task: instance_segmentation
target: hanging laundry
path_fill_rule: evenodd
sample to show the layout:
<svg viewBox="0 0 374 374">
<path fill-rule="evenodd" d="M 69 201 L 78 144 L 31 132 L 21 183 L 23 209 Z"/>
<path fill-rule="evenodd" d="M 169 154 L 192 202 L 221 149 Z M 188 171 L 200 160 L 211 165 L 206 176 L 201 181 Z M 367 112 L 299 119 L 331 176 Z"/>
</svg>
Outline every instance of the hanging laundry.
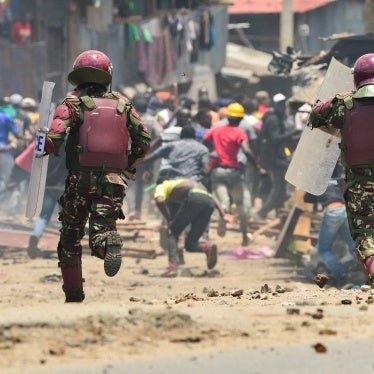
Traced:
<svg viewBox="0 0 374 374">
<path fill-rule="evenodd" d="M 201 32 L 200 33 L 200 48 L 203 49 L 208 50 L 212 48 L 214 44 L 214 19 L 210 12 L 208 11 L 204 11 L 201 16 L 200 27 Z"/>
<path fill-rule="evenodd" d="M 129 44 L 131 48 L 133 47 L 135 43 L 140 41 L 140 33 L 138 27 L 135 23 L 129 23 L 128 26 L 128 38 Z"/>
</svg>

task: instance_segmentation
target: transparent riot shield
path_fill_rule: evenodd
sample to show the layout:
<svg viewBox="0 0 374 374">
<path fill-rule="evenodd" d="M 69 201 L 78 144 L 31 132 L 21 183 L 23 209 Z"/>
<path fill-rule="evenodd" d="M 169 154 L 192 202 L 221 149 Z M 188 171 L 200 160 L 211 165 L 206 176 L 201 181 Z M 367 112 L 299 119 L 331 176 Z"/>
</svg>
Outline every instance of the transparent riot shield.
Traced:
<svg viewBox="0 0 374 374">
<path fill-rule="evenodd" d="M 340 142 L 340 132 L 337 130 L 330 130 L 326 128 L 311 129 L 310 127 L 306 127 L 303 131 L 286 173 L 285 178 L 289 183 L 301 189 L 314 195 L 320 195 L 326 190 L 328 183 L 340 154 L 339 144 Z M 340 92 L 349 91 L 354 89 L 351 69 L 338 61 L 334 58 L 332 58 L 316 99 L 323 101 L 331 97 Z"/>
</svg>

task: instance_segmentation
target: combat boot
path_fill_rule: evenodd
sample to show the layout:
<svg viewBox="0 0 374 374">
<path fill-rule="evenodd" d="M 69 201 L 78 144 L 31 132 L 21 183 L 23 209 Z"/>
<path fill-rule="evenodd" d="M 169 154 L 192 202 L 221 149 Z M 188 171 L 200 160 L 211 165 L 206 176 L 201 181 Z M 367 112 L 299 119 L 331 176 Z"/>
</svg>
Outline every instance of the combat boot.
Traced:
<svg viewBox="0 0 374 374">
<path fill-rule="evenodd" d="M 107 276 L 112 277 L 117 274 L 121 266 L 122 258 L 121 253 L 122 245 L 122 241 L 120 236 L 117 231 L 110 231 L 107 236 L 105 242 L 104 270 Z"/>
</svg>

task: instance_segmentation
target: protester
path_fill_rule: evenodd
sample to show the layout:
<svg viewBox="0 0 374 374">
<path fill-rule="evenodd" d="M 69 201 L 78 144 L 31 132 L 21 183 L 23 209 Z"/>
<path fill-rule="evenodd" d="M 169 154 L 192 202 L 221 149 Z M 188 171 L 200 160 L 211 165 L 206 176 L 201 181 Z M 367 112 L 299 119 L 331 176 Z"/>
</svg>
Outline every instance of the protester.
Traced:
<svg viewBox="0 0 374 374">
<path fill-rule="evenodd" d="M 196 140 L 201 141 L 202 141 L 203 138 L 205 134 L 211 127 L 211 123 L 212 117 L 210 111 L 207 109 L 200 109 L 193 118 L 192 122 L 195 129 L 196 135 Z"/>
<path fill-rule="evenodd" d="M 137 177 L 135 183 L 130 185 L 126 195 L 129 197 L 134 197 L 128 202 L 131 204 L 129 213 L 125 216 L 130 220 L 140 220 L 142 217 L 142 210 L 144 194 L 144 190 L 146 183 L 151 183 L 155 172 L 155 168 L 153 164 L 145 164 L 142 162 L 137 168 Z M 144 94 L 139 94 L 134 97 L 132 101 L 140 116 L 142 121 L 149 131 L 152 139 L 156 139 L 161 136 L 163 129 L 162 127 L 153 115 L 147 110 L 148 102 L 148 97 Z M 131 200 L 134 200 L 133 205 Z"/>
<path fill-rule="evenodd" d="M 340 93 L 324 101 L 315 103 L 309 116 L 309 125 L 313 128 L 323 127 L 339 129 L 341 136 L 341 156 L 345 171 L 346 184 L 344 196 L 351 234 L 355 242 L 355 252 L 370 285 L 374 286 L 374 206 L 373 202 L 374 194 L 374 64 L 374 53 L 361 55 L 356 61 L 353 68 L 353 78 L 355 91 Z"/>
<path fill-rule="evenodd" d="M 12 28 L 12 37 L 14 42 L 20 44 L 24 43 L 29 40 L 31 39 L 32 34 L 31 17 L 31 13 L 27 13 L 13 23 Z"/>
<path fill-rule="evenodd" d="M 189 125 L 186 125 L 181 128 L 181 139 L 166 143 L 153 152 L 149 153 L 144 160 L 145 165 L 157 159 L 161 158 L 165 161 L 164 166 L 159 169 L 159 177 L 171 179 L 181 178 L 181 177 L 201 182 L 205 176 L 209 173 L 209 151 L 206 146 L 195 140 L 195 130 L 193 126 Z"/>
<path fill-rule="evenodd" d="M 161 92 L 154 94 L 161 99 L 164 104 L 162 104 L 166 107 L 157 112 L 155 116 L 157 120 L 164 129 L 170 127 L 175 126 L 177 122 L 176 119 L 176 112 L 178 109 L 175 104 L 175 97 L 168 92 L 161 91 Z"/>
<path fill-rule="evenodd" d="M 273 210 L 277 211 L 284 206 L 284 204 L 287 199 L 287 194 L 285 176 L 289 162 L 289 155 L 285 154 L 285 149 L 292 138 L 296 133 L 296 129 L 288 130 L 285 123 L 286 117 L 286 98 L 281 92 L 273 96 L 273 108 L 266 112 L 262 118 L 262 125 L 260 133 L 260 149 L 259 154 L 261 166 L 267 170 L 270 181 L 270 191 L 263 201 L 261 208 L 253 217 L 258 220 L 265 220 L 269 212 Z"/>
<path fill-rule="evenodd" d="M 33 139 L 34 129 L 30 117 L 23 111 L 22 106 L 23 96 L 17 93 L 13 93 L 9 98 L 9 103 L 13 107 L 15 111 L 14 122 L 23 138 L 23 140 L 18 140 L 15 148 L 13 153 L 15 157 L 19 155 L 27 146 Z"/>
<path fill-rule="evenodd" d="M 36 222 L 31 237 L 30 235 L 27 251 L 28 255 L 32 259 L 39 257 L 43 257 L 43 252 L 38 247 L 38 243 L 51 219 L 52 215 L 56 208 L 59 196 L 63 193 L 64 187 L 64 181 L 67 174 L 67 170 L 65 164 L 65 147 L 61 145 L 59 152 L 59 157 L 50 157 L 48 163 L 45 189 L 42 207 L 40 214 Z"/>
<path fill-rule="evenodd" d="M 197 111 L 199 112 L 205 110 L 209 111 L 209 113 L 211 117 L 211 126 L 212 126 L 217 122 L 221 119 L 220 118 L 218 112 L 214 110 L 214 109 L 213 105 L 210 99 L 206 96 L 203 96 L 199 97 L 197 105 Z"/>
<path fill-rule="evenodd" d="M 304 201 L 308 203 L 320 204 L 323 209 L 323 215 L 319 230 L 317 246 L 317 251 L 320 257 L 327 268 L 330 276 L 330 283 L 338 287 L 345 285 L 350 281 L 345 267 L 333 252 L 333 246 L 335 241 L 338 237 L 345 243 L 349 250 L 353 254 L 355 243 L 351 236 L 349 228 L 343 193 L 343 179 L 341 175 L 342 168 L 338 162 L 331 179 L 325 192 L 319 196 L 315 196 L 308 193 L 305 194 Z"/>
<path fill-rule="evenodd" d="M 257 118 L 262 119 L 263 115 L 267 112 L 268 112 L 270 108 L 271 102 L 270 96 L 268 92 L 264 90 L 260 90 L 255 93 L 255 100 L 257 104 L 257 109 L 254 113 L 254 114 Z"/>
<path fill-rule="evenodd" d="M 13 134 L 17 138 L 22 138 L 22 137 L 12 118 L 8 115 L 0 111 L 0 191 L 4 190 L 6 187 L 10 177 L 14 163 L 14 159 L 13 146 L 10 141 L 9 134 Z"/>
<path fill-rule="evenodd" d="M 243 119 L 239 124 L 239 128 L 245 131 L 248 137 L 251 149 L 253 153 L 257 160 L 259 160 L 259 133 L 261 129 L 262 124 L 262 120 L 260 120 L 253 114 L 256 109 L 256 105 L 255 101 L 247 97 L 242 100 L 242 102 L 245 112 Z M 248 202 L 252 208 L 255 203 L 255 198 L 257 197 L 260 183 L 263 179 L 257 170 L 252 163 L 247 163 L 245 157 L 239 153 L 239 158 L 243 162 L 245 170 L 245 185 L 250 195 Z"/>
<path fill-rule="evenodd" d="M 238 127 L 244 116 L 244 107 L 240 104 L 236 102 L 229 105 L 227 109 L 227 116 L 228 124 L 211 128 L 205 135 L 203 139 L 203 143 L 208 144 L 212 142 L 214 149 L 211 153 L 211 181 L 213 193 L 223 206 L 226 213 L 230 213 L 232 204 L 235 204 L 240 222 L 240 229 L 242 236 L 242 246 L 249 245 L 250 238 L 248 234 L 248 217 L 249 213 L 246 208 L 248 204 L 244 204 L 244 174 L 242 166 L 238 160 L 238 151 L 241 149 L 249 162 L 253 163 L 260 174 L 266 174 L 265 170 L 261 168 L 254 156 L 252 151 L 249 146 L 248 138 L 245 132 Z M 218 234 L 224 237 L 226 230 L 226 225 L 225 221 L 220 219 L 218 229 Z"/>
<path fill-rule="evenodd" d="M 126 97 L 117 92 L 112 92 L 108 90 L 112 80 L 112 63 L 104 53 L 94 50 L 89 50 L 79 54 L 67 79 L 75 88 L 56 109 L 46 142 L 45 151 L 58 157 L 58 151 L 68 133 L 66 148 L 66 165 L 68 172 L 65 184 L 65 191 L 58 201 L 62 208 L 59 217 L 62 227 L 57 250 L 63 281 L 63 288 L 67 302 L 82 302 L 84 298 L 82 271 L 82 249 L 81 240 L 84 235 L 85 224 L 89 219 L 89 244 L 92 255 L 104 260 L 104 269 L 106 274 L 112 278 L 120 269 L 122 240 L 116 229 L 116 219 L 123 217 L 122 206 L 127 186 L 126 177 L 131 179 L 135 177 L 136 167 L 146 155 L 151 139 L 147 129 L 141 121 L 138 114 Z M 128 149 L 130 138 L 131 144 L 129 154 Z"/>
<path fill-rule="evenodd" d="M 205 253 L 207 262 L 208 269 L 212 269 L 216 266 L 217 260 L 217 246 L 208 241 L 200 244 L 199 241 L 209 223 L 210 219 L 215 207 L 219 210 L 220 217 L 224 220 L 233 220 L 233 217 L 225 213 L 221 205 L 206 189 L 204 185 L 187 179 L 164 180 L 161 179 L 155 190 L 154 196 L 157 206 L 165 219 L 167 223 L 169 239 L 168 258 L 168 267 L 162 276 L 175 276 L 177 267 L 179 263 L 178 254 L 178 241 L 181 234 L 186 227 L 191 226 L 186 236 L 184 246 L 187 252 L 196 252 Z"/>
</svg>

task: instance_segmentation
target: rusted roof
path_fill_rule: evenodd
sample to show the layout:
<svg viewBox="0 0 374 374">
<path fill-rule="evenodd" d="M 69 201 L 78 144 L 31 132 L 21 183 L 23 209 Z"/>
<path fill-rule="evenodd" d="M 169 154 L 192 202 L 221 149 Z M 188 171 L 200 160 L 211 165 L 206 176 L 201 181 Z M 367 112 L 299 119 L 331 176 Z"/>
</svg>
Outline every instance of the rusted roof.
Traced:
<svg viewBox="0 0 374 374">
<path fill-rule="evenodd" d="M 234 5 L 228 7 L 228 12 L 230 15 L 241 14 L 272 14 L 281 13 L 282 9 L 283 0 L 234 0 Z M 327 5 L 336 1 L 337 0 L 293 0 L 293 9 L 294 13 L 304 13 Z"/>
</svg>

